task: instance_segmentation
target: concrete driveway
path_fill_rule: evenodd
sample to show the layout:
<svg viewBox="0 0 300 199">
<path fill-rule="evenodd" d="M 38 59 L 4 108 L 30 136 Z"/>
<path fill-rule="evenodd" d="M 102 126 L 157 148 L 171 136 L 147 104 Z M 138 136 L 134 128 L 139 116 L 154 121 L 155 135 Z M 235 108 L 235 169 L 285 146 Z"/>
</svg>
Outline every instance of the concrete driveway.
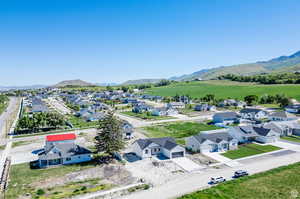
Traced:
<svg viewBox="0 0 300 199">
<path fill-rule="evenodd" d="M 220 154 L 222 153 L 218 152 L 214 152 L 212 153 L 208 152 L 206 153 L 202 153 L 205 155 L 217 161 L 221 164 L 225 164 L 226 165 L 233 168 L 236 167 L 241 166 L 241 162 L 240 164 L 238 161 L 230 159 Z"/>
<path fill-rule="evenodd" d="M 176 158 L 172 159 L 172 161 L 182 168 L 184 170 L 188 172 L 198 171 L 205 168 L 206 167 L 200 166 L 200 165 L 185 157 L 178 157 L 180 158 Z"/>
</svg>

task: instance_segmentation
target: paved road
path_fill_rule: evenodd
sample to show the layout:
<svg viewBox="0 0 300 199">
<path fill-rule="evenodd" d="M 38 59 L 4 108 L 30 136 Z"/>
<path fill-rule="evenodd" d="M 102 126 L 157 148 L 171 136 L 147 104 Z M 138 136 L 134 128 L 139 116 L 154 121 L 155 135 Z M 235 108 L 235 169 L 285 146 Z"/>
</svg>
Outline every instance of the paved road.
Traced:
<svg viewBox="0 0 300 199">
<path fill-rule="evenodd" d="M 300 161 L 300 152 L 295 152 L 284 156 L 274 157 L 258 161 L 254 161 L 236 168 L 226 168 L 218 170 L 206 170 L 200 173 L 190 173 L 189 175 L 185 175 L 181 178 L 177 178 L 164 184 L 165 185 L 155 187 L 149 190 L 136 193 L 134 193 L 131 195 L 122 197 L 122 199 L 151 199 L 155 198 L 164 199 L 175 198 L 185 194 L 209 187 L 208 182 L 211 177 L 217 177 L 222 176 L 229 180 L 232 176 L 235 170 L 243 169 L 248 171 L 251 174 L 253 174 L 265 171 L 282 166 L 298 162 Z"/>
</svg>

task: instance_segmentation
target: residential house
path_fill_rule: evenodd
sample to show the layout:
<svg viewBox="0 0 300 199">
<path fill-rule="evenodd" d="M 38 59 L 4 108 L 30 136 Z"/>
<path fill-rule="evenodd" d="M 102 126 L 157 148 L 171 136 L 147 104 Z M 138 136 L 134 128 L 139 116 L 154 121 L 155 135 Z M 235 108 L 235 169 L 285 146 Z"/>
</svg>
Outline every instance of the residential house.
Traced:
<svg viewBox="0 0 300 199">
<path fill-rule="evenodd" d="M 281 111 L 279 112 L 275 112 L 270 114 L 268 118 L 270 119 L 268 120 L 275 121 L 286 121 L 297 120 L 298 118 L 294 115 L 285 111 Z"/>
<path fill-rule="evenodd" d="M 138 156 L 143 159 L 145 158 L 149 158 L 155 156 L 161 156 L 161 155 L 171 159 L 174 158 L 180 157 L 184 157 L 185 155 L 185 148 L 179 145 L 175 142 L 174 138 L 166 137 L 162 137 L 164 138 L 156 138 L 140 139 L 136 140 L 133 144 L 133 152 Z"/>
<path fill-rule="evenodd" d="M 152 115 L 155 116 L 170 116 L 178 114 L 178 111 L 175 109 L 162 107 L 160 108 L 154 108 L 151 112 Z"/>
<path fill-rule="evenodd" d="M 263 124 L 263 127 L 266 128 L 272 129 L 274 131 L 280 134 L 280 136 L 285 136 L 296 135 L 300 136 L 300 125 L 297 121 L 293 120 L 289 121 L 274 121 Z"/>
<path fill-rule="evenodd" d="M 229 133 L 231 136 L 239 141 L 239 143 L 247 143 L 251 142 L 256 141 L 264 143 L 269 143 L 274 142 L 278 140 L 280 136 L 280 134 L 272 129 L 268 128 L 265 128 L 261 126 L 248 125 L 246 126 L 240 126 L 230 127 L 229 129 Z"/>
<path fill-rule="evenodd" d="M 171 102 L 167 104 L 167 108 L 177 109 L 181 109 L 185 108 L 185 104 L 182 102 Z"/>
<path fill-rule="evenodd" d="M 230 124 L 239 122 L 239 115 L 235 112 L 220 112 L 222 113 L 217 113 L 213 115 L 213 122 L 215 123 L 219 123 Z"/>
<path fill-rule="evenodd" d="M 290 113 L 300 113 L 300 104 L 296 104 L 294 105 L 290 105 L 285 107 L 285 110 Z"/>
<path fill-rule="evenodd" d="M 145 104 L 146 103 L 138 103 L 140 104 L 135 104 L 132 110 L 132 112 L 137 113 L 149 112 L 154 108 L 150 106 Z"/>
<path fill-rule="evenodd" d="M 126 139 L 131 139 L 133 138 L 134 130 L 133 126 L 129 123 L 127 121 L 123 121 L 121 127 L 122 125 L 123 134 L 123 138 Z"/>
<path fill-rule="evenodd" d="M 194 109 L 196 111 L 216 111 L 216 106 L 207 104 L 199 104 L 195 106 Z"/>
<path fill-rule="evenodd" d="M 76 144 L 75 143 L 76 135 L 74 134 L 61 134 L 59 135 L 50 135 L 46 137 L 46 143 L 44 149 L 39 153 L 38 154 L 38 164 L 40 168 L 42 168 L 55 165 L 62 165 L 80 163 L 84 162 L 91 161 L 92 157 L 91 156 L 92 152 L 87 149 Z"/>
<path fill-rule="evenodd" d="M 208 152 L 223 152 L 229 150 L 233 150 L 238 148 L 238 140 L 233 138 L 234 137 L 230 136 L 227 129 L 220 129 L 216 130 L 208 131 L 203 131 L 196 135 L 187 138 L 186 141 L 186 148 L 195 152 L 199 152 L 203 153 Z"/>
<path fill-rule="evenodd" d="M 240 111 L 240 115 L 242 119 L 255 120 L 259 120 L 265 118 L 267 118 L 267 112 L 260 109 L 250 108 L 245 108 L 241 110 Z"/>
</svg>

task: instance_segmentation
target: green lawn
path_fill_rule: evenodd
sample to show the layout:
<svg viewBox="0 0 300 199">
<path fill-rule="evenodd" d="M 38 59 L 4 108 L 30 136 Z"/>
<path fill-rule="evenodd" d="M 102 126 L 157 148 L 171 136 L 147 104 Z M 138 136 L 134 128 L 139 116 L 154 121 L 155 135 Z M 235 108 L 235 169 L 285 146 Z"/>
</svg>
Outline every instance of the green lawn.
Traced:
<svg viewBox="0 0 300 199">
<path fill-rule="evenodd" d="M 290 135 L 292 136 L 288 136 L 282 137 L 280 138 L 282 139 L 294 142 L 300 142 L 300 136 Z"/>
<path fill-rule="evenodd" d="M 177 199 L 294 199 L 299 198 L 300 194 L 300 163 L 274 169 L 269 171 L 238 179 L 226 182 L 211 188 L 183 196 Z M 292 197 L 298 193 L 298 197 Z"/>
<path fill-rule="evenodd" d="M 183 82 L 171 84 L 171 85 L 163 87 L 155 87 L 146 90 L 146 93 L 155 95 L 166 96 L 175 96 L 176 94 L 183 95 L 190 95 L 191 97 L 198 98 L 203 97 L 208 94 L 214 94 L 216 98 L 230 98 L 243 99 L 245 96 L 254 94 L 260 96 L 267 94 L 275 95 L 276 94 L 285 94 L 289 97 L 294 98 L 300 101 L 300 85 L 292 84 L 278 85 L 264 85 L 248 83 L 240 83 L 223 80 L 212 80 L 210 81 L 191 82 L 187 83 Z"/>
<path fill-rule="evenodd" d="M 224 153 L 222 155 L 228 158 L 233 159 L 237 159 L 249 156 L 260 154 L 277 150 L 282 149 L 276 146 L 268 145 L 248 144 L 246 145 L 240 145 L 237 150 L 231 150 Z"/>
<path fill-rule="evenodd" d="M 8 106 L 8 102 L 7 101 L 3 103 L 0 103 L 0 116 L 2 114 L 7 107 Z"/>
<path fill-rule="evenodd" d="M 184 138 L 197 134 L 201 131 L 220 129 L 220 128 L 213 125 L 209 125 L 205 123 L 189 122 L 176 122 L 172 123 L 166 123 L 152 126 L 144 127 L 143 130 L 145 130 L 148 137 L 174 137 L 179 144 L 184 144 L 185 142 Z"/>
<path fill-rule="evenodd" d="M 88 122 L 83 119 L 79 117 L 74 116 L 70 116 L 68 120 L 70 122 L 71 122 L 74 128 L 78 128 L 93 127 L 97 126 L 98 122 L 99 121 L 96 121 Z"/>
<path fill-rule="evenodd" d="M 37 184 L 48 178 L 52 178 L 64 176 L 69 173 L 95 167 L 91 164 L 73 165 L 65 166 L 61 166 L 53 168 L 43 169 L 30 169 L 28 163 L 23 164 L 19 164 L 11 166 L 10 175 L 10 182 L 6 194 L 6 198 L 11 199 L 15 199 L 28 193 L 32 196 L 30 198 L 42 199 L 47 198 L 59 199 L 57 198 L 69 198 L 69 197 L 85 193 L 93 192 L 108 189 L 112 187 L 112 185 L 106 184 L 101 183 L 100 179 L 88 179 L 83 181 L 79 181 L 67 183 L 63 185 L 51 187 L 42 190 L 37 186 L 32 185 L 32 183 Z"/>
<path fill-rule="evenodd" d="M 146 120 L 161 120 L 170 119 L 174 119 L 174 117 L 168 116 L 157 116 L 147 115 L 147 113 L 135 113 L 131 111 L 127 111 L 125 112 L 121 112 L 121 114 L 134 117 Z"/>
</svg>

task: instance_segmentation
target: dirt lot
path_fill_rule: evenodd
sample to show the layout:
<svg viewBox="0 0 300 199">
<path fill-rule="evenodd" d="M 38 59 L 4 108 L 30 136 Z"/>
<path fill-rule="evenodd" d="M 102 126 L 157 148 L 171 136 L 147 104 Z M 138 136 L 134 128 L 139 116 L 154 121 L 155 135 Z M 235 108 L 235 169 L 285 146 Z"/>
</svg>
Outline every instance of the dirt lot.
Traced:
<svg viewBox="0 0 300 199">
<path fill-rule="evenodd" d="M 132 173 L 134 177 L 138 178 L 142 178 L 151 183 L 154 185 L 160 185 L 165 183 L 168 181 L 184 174 L 184 170 L 183 172 L 180 167 L 170 160 L 162 161 L 160 162 L 158 166 L 154 166 L 153 163 L 154 160 L 148 159 L 143 159 L 145 160 L 141 160 L 131 163 L 127 163 L 125 166 L 126 169 Z"/>
<path fill-rule="evenodd" d="M 192 154 L 185 156 L 190 159 L 196 163 L 200 164 L 201 165 L 208 165 L 212 164 L 217 163 L 217 161 L 200 153 L 194 153 L 196 154 Z"/>
</svg>

